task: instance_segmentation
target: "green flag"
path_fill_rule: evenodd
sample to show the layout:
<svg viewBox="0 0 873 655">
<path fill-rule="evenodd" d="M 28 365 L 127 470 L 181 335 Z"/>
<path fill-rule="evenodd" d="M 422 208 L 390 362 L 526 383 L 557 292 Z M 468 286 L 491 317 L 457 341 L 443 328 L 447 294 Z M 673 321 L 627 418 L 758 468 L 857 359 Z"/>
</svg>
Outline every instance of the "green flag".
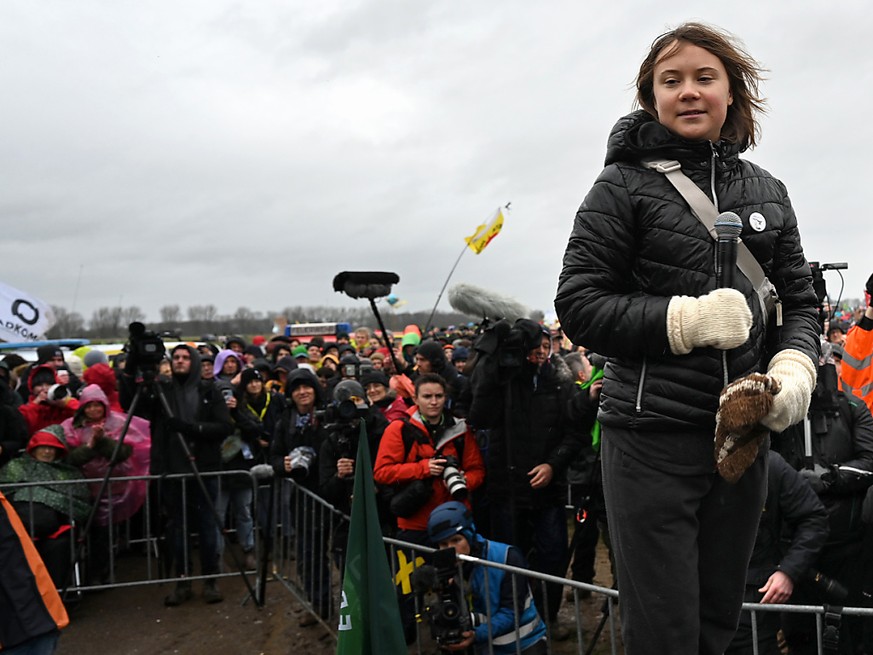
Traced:
<svg viewBox="0 0 873 655">
<path fill-rule="evenodd" d="M 337 655 L 390 655 L 407 653 L 396 593 L 383 543 L 376 503 L 369 448 L 365 428 L 362 421 L 356 460 L 351 516 L 338 631 Z"/>
</svg>

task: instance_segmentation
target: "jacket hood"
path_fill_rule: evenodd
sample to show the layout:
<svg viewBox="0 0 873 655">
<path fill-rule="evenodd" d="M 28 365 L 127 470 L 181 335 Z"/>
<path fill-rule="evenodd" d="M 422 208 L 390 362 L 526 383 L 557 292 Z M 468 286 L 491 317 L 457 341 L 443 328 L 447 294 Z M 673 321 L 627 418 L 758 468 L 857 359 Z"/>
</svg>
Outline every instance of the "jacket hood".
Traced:
<svg viewBox="0 0 873 655">
<path fill-rule="evenodd" d="M 72 423 L 74 427 L 80 427 L 84 424 L 86 419 L 84 410 L 87 404 L 93 402 L 97 402 L 104 406 L 104 413 L 103 420 L 105 421 L 110 417 L 112 412 L 110 403 L 107 396 L 101 387 L 95 384 L 90 384 L 83 388 L 79 396 L 79 407 L 73 417 Z"/>
<path fill-rule="evenodd" d="M 673 159 L 685 162 L 709 162 L 714 148 L 719 157 L 720 167 L 726 168 L 735 165 L 741 150 L 739 146 L 722 140 L 711 145 L 709 141 L 688 140 L 677 135 L 661 124 L 645 110 L 638 110 L 621 118 L 613 128 L 608 139 L 605 165 L 621 162 L 638 162 L 643 159 Z"/>
<path fill-rule="evenodd" d="M 108 364 L 103 363 L 99 363 L 87 368 L 83 374 L 83 378 L 86 384 L 91 385 L 97 385 L 102 388 L 105 393 L 109 394 L 109 390 L 115 390 L 117 387 L 115 372 L 110 368 Z"/>
<path fill-rule="evenodd" d="M 32 396 L 33 382 L 34 378 L 41 373 L 45 373 L 51 376 L 52 384 L 56 383 L 56 374 L 55 369 L 51 366 L 46 364 L 42 364 L 32 368 L 28 376 L 28 389 Z"/>
<path fill-rule="evenodd" d="M 245 366 L 245 365 L 240 355 L 232 350 L 226 349 L 221 351 L 215 356 L 214 369 L 215 376 L 218 377 L 221 373 L 224 364 L 227 359 L 231 357 L 236 358 L 239 363 L 240 369 L 241 371 Z"/>
<path fill-rule="evenodd" d="M 32 436 L 27 445 L 26 452 L 32 453 L 33 449 L 39 446 L 50 446 L 61 450 L 63 454 L 67 454 L 68 448 L 63 429 L 60 425 L 50 425 L 38 431 Z"/>
<path fill-rule="evenodd" d="M 107 416 L 110 409 L 107 395 L 105 393 L 100 386 L 94 384 L 90 384 L 83 389 L 79 395 L 80 410 L 87 404 L 91 402 L 99 402 L 107 409 Z"/>
<path fill-rule="evenodd" d="M 309 370 L 302 367 L 290 372 L 286 381 L 285 388 L 285 392 L 288 399 L 291 400 L 291 395 L 294 389 L 302 384 L 306 384 L 314 389 L 316 398 L 315 405 L 320 406 L 324 405 L 324 400 L 322 387 L 316 375 Z"/>
<path fill-rule="evenodd" d="M 172 375 L 173 380 L 181 387 L 189 387 L 198 385 L 201 378 L 201 359 L 199 351 L 195 348 L 184 344 L 174 347 L 173 351 L 184 348 L 190 353 L 191 361 L 191 367 L 189 373 L 185 376 Z"/>
</svg>

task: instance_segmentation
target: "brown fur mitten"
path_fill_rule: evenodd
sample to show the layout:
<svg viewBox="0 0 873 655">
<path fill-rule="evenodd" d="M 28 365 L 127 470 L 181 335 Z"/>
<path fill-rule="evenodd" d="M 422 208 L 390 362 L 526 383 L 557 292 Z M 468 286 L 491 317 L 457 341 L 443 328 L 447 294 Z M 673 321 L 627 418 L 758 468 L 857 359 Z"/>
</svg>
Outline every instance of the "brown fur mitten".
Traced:
<svg viewBox="0 0 873 655">
<path fill-rule="evenodd" d="M 715 455 L 717 469 L 722 477 L 729 482 L 735 483 L 756 458 L 760 447 L 769 432 L 768 428 L 760 425 L 760 420 L 770 412 L 773 402 L 773 397 L 779 390 L 779 384 L 774 378 L 761 374 L 751 374 L 730 384 L 721 392 L 719 409 L 716 416 Z"/>
</svg>

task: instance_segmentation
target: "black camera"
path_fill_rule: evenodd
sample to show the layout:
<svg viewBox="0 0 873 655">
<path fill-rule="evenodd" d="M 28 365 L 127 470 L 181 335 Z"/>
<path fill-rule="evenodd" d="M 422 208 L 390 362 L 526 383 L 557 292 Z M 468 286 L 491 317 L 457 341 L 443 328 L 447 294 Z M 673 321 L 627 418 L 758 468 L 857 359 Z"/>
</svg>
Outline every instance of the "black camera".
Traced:
<svg viewBox="0 0 873 655">
<path fill-rule="evenodd" d="M 485 343 L 480 344 L 485 348 L 494 348 L 498 367 L 504 375 L 511 375 L 514 371 L 519 370 L 526 361 L 530 352 L 539 346 L 544 335 L 542 328 L 539 324 L 528 319 L 518 319 L 512 326 L 505 320 L 500 321 L 489 329 L 490 334 L 482 336 Z"/>
<path fill-rule="evenodd" d="M 473 629 L 473 621 L 461 586 L 457 582 L 460 573 L 457 563 L 457 556 L 453 547 L 437 550 L 433 555 L 432 565 L 424 565 L 413 571 L 411 578 L 413 589 L 418 598 L 420 613 L 427 617 L 433 638 L 441 647 L 459 643 L 464 640 L 463 633 Z"/>
<path fill-rule="evenodd" d="M 809 264 L 813 280 L 813 285 L 817 298 L 819 304 L 822 304 L 828 295 L 825 281 L 823 275 L 823 271 L 834 270 L 848 270 L 848 264 L 844 262 L 820 264 L 822 263 L 810 260 Z"/>
<path fill-rule="evenodd" d="M 324 425 L 328 433 L 327 437 L 335 447 L 336 454 L 338 458 L 356 459 L 360 430 L 357 421 L 338 421 Z"/>
<path fill-rule="evenodd" d="M 296 481 L 300 481 L 308 477 L 311 468 L 316 458 L 317 453 L 314 448 L 307 446 L 300 446 L 291 450 L 289 454 L 290 460 L 290 477 Z"/>
<path fill-rule="evenodd" d="M 343 433 L 348 432 L 351 428 L 357 430 L 358 423 L 357 419 L 365 419 L 368 413 L 368 408 L 359 408 L 354 401 L 349 400 L 345 400 L 338 403 L 334 403 L 324 409 L 315 411 L 316 417 L 326 431 L 330 433 Z"/>
<path fill-rule="evenodd" d="M 807 577 L 814 587 L 822 596 L 825 602 L 836 605 L 842 605 L 848 597 L 849 593 L 845 586 L 836 580 L 814 569 L 810 569 L 807 574 Z"/>
<path fill-rule="evenodd" d="M 160 337 L 154 332 L 146 330 L 144 323 L 134 322 L 129 325 L 129 340 L 127 348 L 128 358 L 133 361 L 142 369 L 156 369 L 162 360 L 166 352 L 164 344 Z"/>
<path fill-rule="evenodd" d="M 457 458 L 451 455 L 444 455 L 446 462 L 443 470 L 442 477 L 449 492 L 453 500 L 462 501 L 466 500 L 468 496 L 468 490 L 466 481 L 460 469 L 460 464 Z"/>
</svg>

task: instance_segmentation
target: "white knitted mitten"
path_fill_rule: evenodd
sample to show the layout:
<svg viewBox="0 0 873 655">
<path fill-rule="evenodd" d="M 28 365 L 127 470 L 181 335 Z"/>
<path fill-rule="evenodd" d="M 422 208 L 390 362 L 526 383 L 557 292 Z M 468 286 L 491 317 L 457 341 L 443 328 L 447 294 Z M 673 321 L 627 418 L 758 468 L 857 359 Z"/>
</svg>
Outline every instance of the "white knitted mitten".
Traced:
<svg viewBox="0 0 873 655">
<path fill-rule="evenodd" d="M 702 297 L 674 296 L 670 301 L 667 311 L 667 335 L 671 351 L 677 355 L 688 354 L 693 348 L 711 346 L 723 350 L 727 350 L 738 347 L 747 341 L 752 323 L 752 314 L 742 293 L 734 289 L 715 289 Z"/>
<path fill-rule="evenodd" d="M 781 389 L 774 397 L 773 405 L 769 413 L 760 422 L 775 432 L 780 432 L 803 419 L 807 413 L 817 376 L 817 367 L 808 356 L 798 350 L 788 349 L 779 352 L 773 357 L 769 365 L 767 374 L 779 382 Z"/>
</svg>

